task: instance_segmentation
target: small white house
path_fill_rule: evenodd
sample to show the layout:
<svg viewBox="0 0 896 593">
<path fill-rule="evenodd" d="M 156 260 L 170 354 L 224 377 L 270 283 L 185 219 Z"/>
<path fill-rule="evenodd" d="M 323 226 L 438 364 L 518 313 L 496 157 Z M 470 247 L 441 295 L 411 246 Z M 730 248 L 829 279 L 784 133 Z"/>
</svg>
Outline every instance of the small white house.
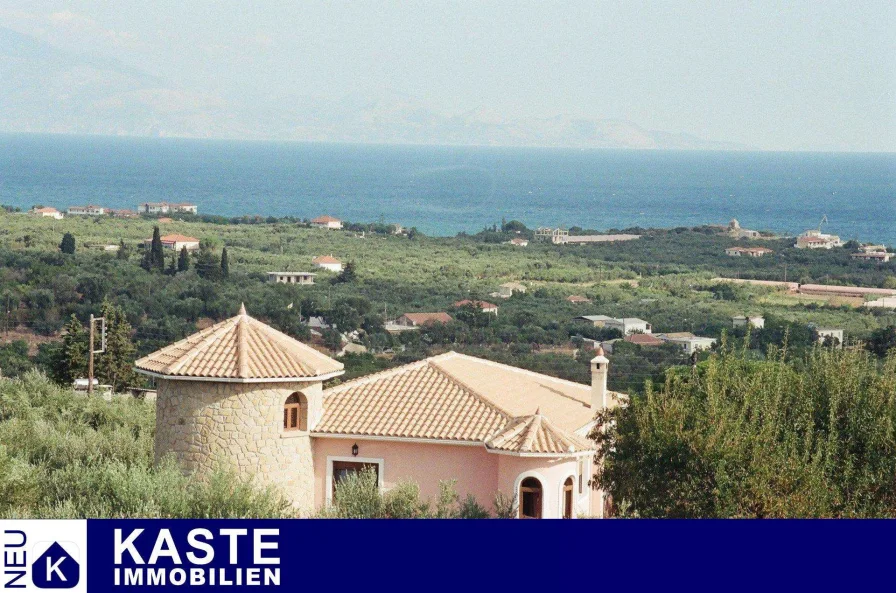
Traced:
<svg viewBox="0 0 896 593">
<path fill-rule="evenodd" d="M 868 261 L 876 261 L 880 263 L 888 263 L 894 254 L 886 251 L 861 251 L 850 255 L 854 259 Z"/>
<path fill-rule="evenodd" d="M 842 246 L 843 242 L 839 236 L 830 234 L 823 233 L 819 230 L 807 230 L 798 237 L 794 247 L 801 249 L 830 249 Z"/>
<path fill-rule="evenodd" d="M 272 283 L 277 283 L 303 285 L 313 285 L 316 274 L 308 272 L 268 272 L 268 281 Z"/>
<path fill-rule="evenodd" d="M 518 293 L 522 294 L 526 292 L 527 289 L 525 285 L 517 282 L 508 282 L 500 285 L 498 295 L 503 298 L 510 298 L 513 294 Z"/>
<path fill-rule="evenodd" d="M 102 216 L 109 213 L 108 209 L 104 207 L 95 205 L 89 205 L 85 206 L 70 206 L 67 211 L 68 215 L 87 216 Z"/>
<path fill-rule="evenodd" d="M 341 220 L 330 216 L 321 216 L 311 220 L 310 222 L 313 227 L 335 230 L 343 229 L 343 225 Z"/>
<path fill-rule="evenodd" d="M 764 328 L 764 317 L 756 315 L 751 316 L 734 316 L 732 320 L 733 328 L 749 326 L 758 329 Z"/>
<path fill-rule="evenodd" d="M 33 208 L 32 213 L 38 216 L 43 217 L 51 218 L 59 220 L 63 219 L 63 214 L 55 208 L 51 207 L 44 207 L 40 208 Z"/>
<path fill-rule="evenodd" d="M 725 249 L 726 255 L 734 257 L 762 257 L 773 252 L 772 250 L 764 247 L 744 247 L 736 246 Z"/>
<path fill-rule="evenodd" d="M 714 338 L 702 337 L 696 336 L 688 332 L 677 332 L 675 333 L 661 334 L 657 336 L 665 342 L 678 345 L 689 355 L 695 352 L 712 348 L 718 341 Z"/>
<path fill-rule="evenodd" d="M 492 314 L 496 316 L 498 315 L 498 305 L 486 301 L 465 299 L 464 300 L 458 301 L 453 304 L 453 308 L 461 308 L 469 306 L 478 309 L 484 313 Z"/>
<path fill-rule="evenodd" d="M 604 327 L 611 329 L 618 329 L 624 336 L 636 333 L 648 334 L 652 333 L 652 328 L 651 324 L 644 320 L 637 318 L 614 318 L 604 322 Z"/>
<path fill-rule="evenodd" d="M 578 316 L 573 319 L 574 322 L 592 326 L 595 327 L 604 327 L 608 321 L 612 321 L 616 319 L 605 315 L 581 315 L 583 316 Z"/>
<path fill-rule="evenodd" d="M 194 251 L 200 249 L 200 240 L 196 238 L 178 234 L 171 234 L 169 235 L 164 235 L 160 237 L 161 242 L 164 249 L 172 250 L 179 253 L 184 247 L 189 251 Z M 147 248 L 151 247 L 152 242 L 152 238 L 144 239 L 144 244 Z"/>
<path fill-rule="evenodd" d="M 818 335 L 818 343 L 824 343 L 826 338 L 832 338 L 835 342 L 836 345 L 842 347 L 844 339 L 844 330 L 837 328 L 832 328 L 816 327 L 815 330 Z"/>
<path fill-rule="evenodd" d="M 316 266 L 337 273 L 342 272 L 344 267 L 341 261 L 331 255 L 317 256 L 311 262 Z"/>
<path fill-rule="evenodd" d="M 146 214 L 188 213 L 195 214 L 198 212 L 198 208 L 195 204 L 189 203 L 172 203 L 162 202 L 154 203 L 148 202 L 138 205 L 137 210 L 138 212 Z"/>
<path fill-rule="evenodd" d="M 891 308 L 896 309 L 896 297 L 882 297 L 875 300 L 865 302 L 863 306 L 867 308 Z"/>
</svg>

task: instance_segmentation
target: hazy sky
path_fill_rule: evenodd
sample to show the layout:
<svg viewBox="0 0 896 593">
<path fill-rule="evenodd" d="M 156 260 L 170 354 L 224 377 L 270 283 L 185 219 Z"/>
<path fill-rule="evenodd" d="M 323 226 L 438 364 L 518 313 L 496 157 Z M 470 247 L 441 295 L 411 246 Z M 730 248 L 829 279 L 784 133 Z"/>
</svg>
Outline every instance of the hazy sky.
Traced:
<svg viewBox="0 0 896 593">
<path fill-rule="evenodd" d="M 558 2 L 389 2 L 384 0 L 343 2 L 212 0 L 100 1 L 2 0 L 0 25 L 30 34 L 64 48 L 114 57 L 185 88 L 248 104 L 281 104 L 308 96 L 336 102 L 352 98 L 408 97 L 418 104 L 451 114 L 480 108 L 506 118 L 559 115 L 625 119 L 651 129 L 688 132 L 708 139 L 745 143 L 765 149 L 852 150 L 896 150 L 896 1 L 800 1 Z"/>
</svg>

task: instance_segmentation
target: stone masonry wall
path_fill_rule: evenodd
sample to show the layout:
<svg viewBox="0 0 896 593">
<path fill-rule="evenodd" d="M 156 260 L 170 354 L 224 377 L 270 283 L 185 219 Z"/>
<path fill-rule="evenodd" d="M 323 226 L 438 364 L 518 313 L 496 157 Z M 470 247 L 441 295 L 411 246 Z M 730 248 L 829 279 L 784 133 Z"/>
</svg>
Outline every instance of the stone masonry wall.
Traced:
<svg viewBox="0 0 896 593">
<path fill-rule="evenodd" d="M 278 486 L 300 510 L 309 511 L 314 507 L 312 445 L 307 432 L 283 432 L 283 404 L 291 394 L 300 391 L 310 394 L 320 390 L 320 385 L 305 383 L 232 383 L 159 379 L 157 385 L 155 451 L 156 462 L 170 452 L 187 472 L 195 472 L 200 476 L 218 467 L 233 469 L 242 477 L 254 476 L 257 483 Z"/>
</svg>

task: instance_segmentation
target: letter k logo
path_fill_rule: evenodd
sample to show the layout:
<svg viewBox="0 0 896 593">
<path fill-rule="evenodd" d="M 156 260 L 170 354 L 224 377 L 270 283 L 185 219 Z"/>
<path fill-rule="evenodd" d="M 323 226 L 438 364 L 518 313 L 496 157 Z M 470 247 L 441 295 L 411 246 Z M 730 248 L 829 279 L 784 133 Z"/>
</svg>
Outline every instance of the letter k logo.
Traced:
<svg viewBox="0 0 896 593">
<path fill-rule="evenodd" d="M 44 589 L 66 589 L 74 587 L 78 584 L 80 576 L 80 567 L 77 561 L 58 542 L 54 542 L 32 563 L 32 582 L 36 587 Z"/>
</svg>

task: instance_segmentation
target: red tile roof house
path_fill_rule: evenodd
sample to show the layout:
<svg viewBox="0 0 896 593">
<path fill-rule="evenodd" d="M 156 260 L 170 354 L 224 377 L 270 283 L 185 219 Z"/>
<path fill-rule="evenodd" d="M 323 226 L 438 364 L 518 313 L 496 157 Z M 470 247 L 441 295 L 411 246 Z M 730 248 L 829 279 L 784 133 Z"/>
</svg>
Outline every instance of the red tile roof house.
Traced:
<svg viewBox="0 0 896 593">
<path fill-rule="evenodd" d="M 454 479 L 461 498 L 470 495 L 488 509 L 498 491 L 515 500 L 517 516 L 528 518 L 604 516 L 604 494 L 590 486 L 596 444 L 588 438 L 596 412 L 625 403 L 626 396 L 607 390 L 608 360 L 599 349 L 591 363 L 591 384 L 580 384 L 486 360 L 451 352 L 325 388 L 323 382 L 343 374 L 343 364 L 250 317 L 242 307 L 238 315 L 137 360 L 136 370 L 155 379 L 157 386 L 155 448 L 156 461 L 171 454 L 185 470 L 203 476 L 220 467 L 278 488 L 290 498 L 300 512 L 308 514 L 331 503 L 334 490 L 342 477 L 369 467 L 375 473 L 382 491 L 408 479 L 418 484 L 423 497 L 435 500 L 442 480 Z"/>
<path fill-rule="evenodd" d="M 583 296 L 577 295 L 570 295 L 565 299 L 569 302 L 573 304 L 583 304 L 592 303 L 591 299 L 589 299 Z"/>
<path fill-rule="evenodd" d="M 623 338 L 624 341 L 643 346 L 660 346 L 666 343 L 665 342 L 651 334 L 636 333 L 628 335 Z"/>
<path fill-rule="evenodd" d="M 199 249 L 200 245 L 200 241 L 196 238 L 178 234 L 169 234 L 160 237 L 163 248 L 173 250 L 179 253 L 184 247 L 189 251 L 194 251 Z M 144 239 L 144 245 L 148 248 L 152 243 L 152 238 Z"/>
<path fill-rule="evenodd" d="M 405 313 L 396 320 L 397 325 L 416 327 L 420 327 L 437 323 L 448 323 L 454 320 L 448 313 L 442 312 L 426 312 L 424 313 Z"/>
<path fill-rule="evenodd" d="M 336 218 L 329 216 L 321 216 L 311 220 L 310 222 L 312 226 L 319 228 L 338 230 L 343 228 L 342 221 Z"/>
<path fill-rule="evenodd" d="M 453 308 L 459 308 L 467 306 L 472 306 L 479 309 L 483 312 L 493 314 L 496 316 L 498 315 L 498 305 L 489 302 L 477 300 L 464 299 L 453 304 Z"/>
<path fill-rule="evenodd" d="M 44 207 L 40 208 L 33 208 L 32 213 L 42 217 L 46 217 L 53 218 L 59 220 L 63 219 L 63 214 L 55 208 L 51 207 Z"/>
<path fill-rule="evenodd" d="M 314 257 L 312 260 L 313 265 L 330 271 L 340 273 L 343 269 L 343 263 L 338 259 L 330 255 Z"/>
</svg>

